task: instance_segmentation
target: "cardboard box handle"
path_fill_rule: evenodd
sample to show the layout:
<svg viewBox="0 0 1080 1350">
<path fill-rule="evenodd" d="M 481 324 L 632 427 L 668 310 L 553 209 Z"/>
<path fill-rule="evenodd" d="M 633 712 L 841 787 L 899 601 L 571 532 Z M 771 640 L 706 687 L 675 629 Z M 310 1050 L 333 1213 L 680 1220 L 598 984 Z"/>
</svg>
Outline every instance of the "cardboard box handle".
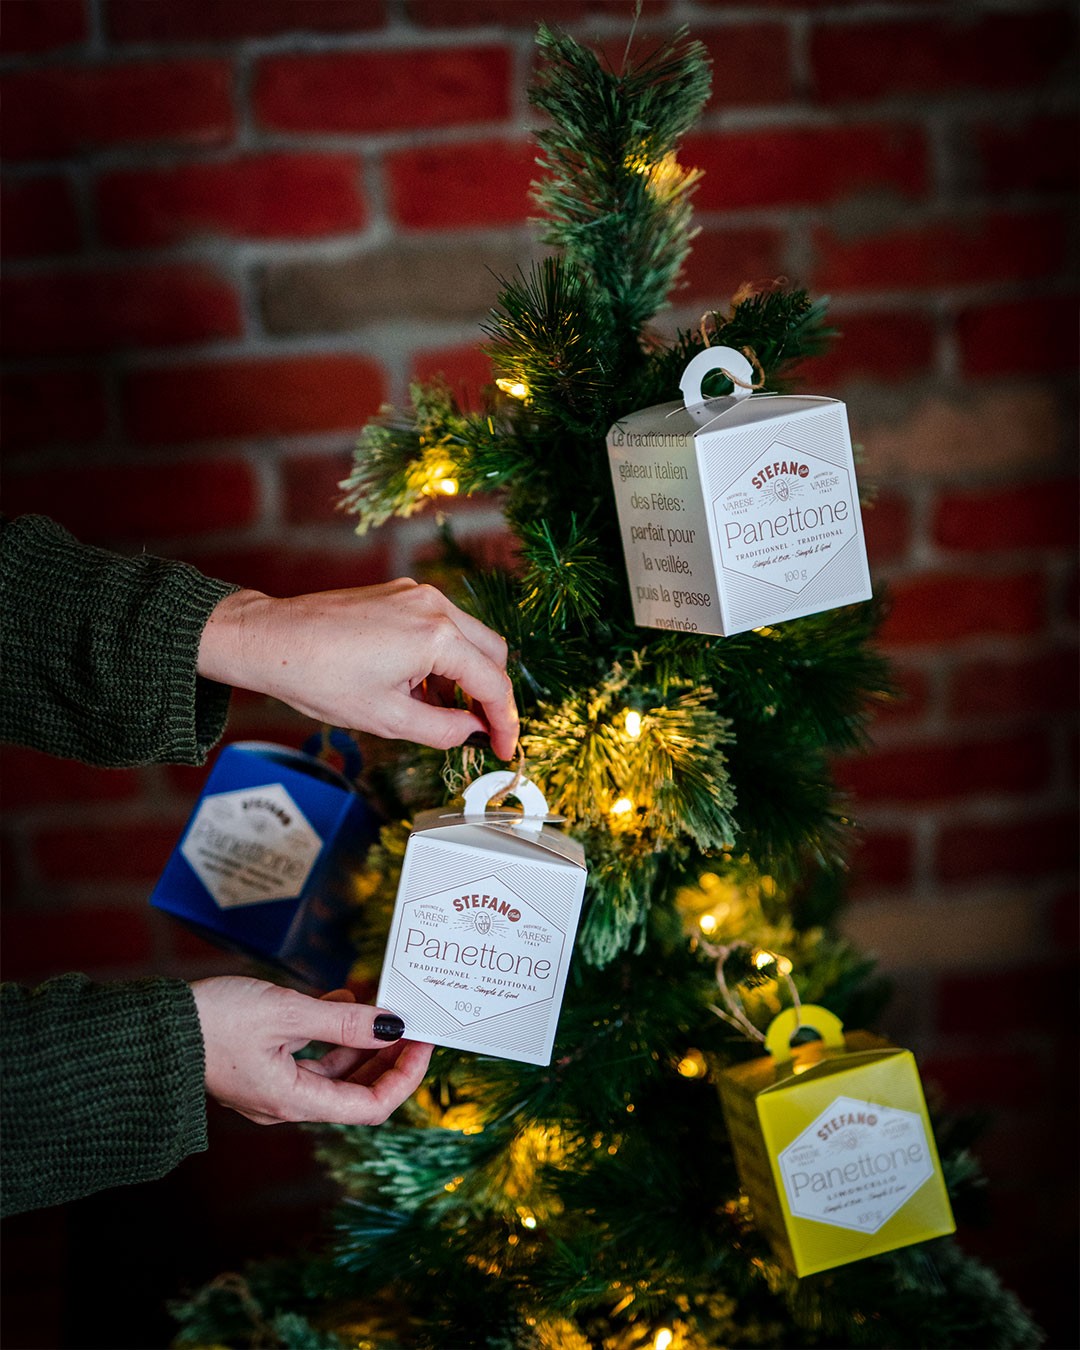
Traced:
<svg viewBox="0 0 1080 1350">
<path fill-rule="evenodd" d="M 464 791 L 464 816 L 469 817 L 483 817 L 492 798 L 504 794 L 513 785 L 512 795 L 520 801 L 524 812 L 519 823 L 526 828 L 537 828 L 549 815 L 546 799 L 541 789 L 526 778 L 518 779 L 515 772 L 503 770 L 491 772 L 473 781 Z"/>
<path fill-rule="evenodd" d="M 818 1032 L 827 1048 L 844 1049 L 843 1022 L 833 1013 L 820 1005 L 803 1004 L 799 1007 L 787 1008 L 774 1018 L 766 1033 L 765 1047 L 778 1065 L 792 1059 L 791 1038 L 802 1027 L 808 1027 Z"/>
<path fill-rule="evenodd" d="M 686 409 L 695 422 L 702 425 L 714 419 L 728 407 L 750 395 L 755 381 L 755 371 L 745 355 L 737 350 L 726 346 L 715 346 L 707 348 L 693 357 L 686 367 L 680 381 L 680 388 Z M 702 393 L 702 385 L 705 378 L 718 370 L 732 380 L 732 394 L 723 397 L 733 401 L 729 403 L 719 399 L 706 400 Z"/>
</svg>

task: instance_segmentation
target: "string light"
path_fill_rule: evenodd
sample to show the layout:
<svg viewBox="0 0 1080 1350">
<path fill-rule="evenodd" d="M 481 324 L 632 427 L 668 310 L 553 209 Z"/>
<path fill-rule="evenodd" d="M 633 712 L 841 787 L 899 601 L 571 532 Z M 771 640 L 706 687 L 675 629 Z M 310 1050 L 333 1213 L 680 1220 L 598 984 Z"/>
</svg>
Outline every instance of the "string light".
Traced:
<svg viewBox="0 0 1080 1350">
<path fill-rule="evenodd" d="M 759 950 L 752 958 L 755 968 L 760 971 L 764 971 L 769 965 L 775 965 L 778 974 L 782 977 L 790 975 L 793 968 L 792 962 L 787 957 L 764 950 Z"/>
<path fill-rule="evenodd" d="M 701 1052 L 696 1049 L 690 1049 L 684 1058 L 680 1060 L 677 1066 L 677 1070 L 680 1075 L 687 1078 L 696 1078 L 705 1076 L 707 1072 L 707 1065 Z"/>
<path fill-rule="evenodd" d="M 621 797 L 614 803 L 610 809 L 610 814 L 614 816 L 624 816 L 634 810 L 634 804 L 631 799 L 625 797 Z"/>
<path fill-rule="evenodd" d="M 630 738 L 635 740 L 640 737 L 642 726 L 642 721 L 640 713 L 633 709 L 628 709 L 625 715 L 625 729 L 626 733 Z"/>
<path fill-rule="evenodd" d="M 669 1328 L 664 1327 L 658 1330 L 653 1345 L 653 1350 L 668 1350 L 671 1345 L 674 1338 L 673 1333 Z"/>
<path fill-rule="evenodd" d="M 450 463 L 442 462 L 431 466 L 429 471 L 430 475 L 421 486 L 421 491 L 428 496 L 439 494 L 449 496 L 457 495 L 459 488 L 458 480 L 452 476 L 452 467 Z"/>
<path fill-rule="evenodd" d="M 718 926 L 718 918 L 713 914 L 708 912 L 701 915 L 698 922 L 703 933 L 710 935 L 715 932 Z"/>
<path fill-rule="evenodd" d="M 523 400 L 527 398 L 529 393 L 528 386 L 522 381 L 510 378 L 498 378 L 495 383 L 501 391 L 516 399 Z"/>
</svg>

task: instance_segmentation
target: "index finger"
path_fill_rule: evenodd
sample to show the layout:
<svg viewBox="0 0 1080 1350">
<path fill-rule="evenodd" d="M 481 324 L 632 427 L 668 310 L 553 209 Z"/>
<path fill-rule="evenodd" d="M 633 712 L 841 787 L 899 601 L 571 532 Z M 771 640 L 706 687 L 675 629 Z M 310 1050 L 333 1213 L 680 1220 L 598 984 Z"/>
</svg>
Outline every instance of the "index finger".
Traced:
<svg viewBox="0 0 1080 1350">
<path fill-rule="evenodd" d="M 508 652 L 506 640 L 478 619 L 458 607 L 447 598 L 446 603 L 450 611 L 450 616 L 468 640 L 501 668 L 505 670 Z"/>
<path fill-rule="evenodd" d="M 520 724 L 511 682 L 504 669 L 494 663 L 469 640 L 455 625 L 451 631 L 456 635 L 442 645 L 433 660 L 432 673 L 452 680 L 472 699 L 482 707 L 490 732 L 493 750 L 504 760 L 512 759 L 518 739 Z"/>
</svg>

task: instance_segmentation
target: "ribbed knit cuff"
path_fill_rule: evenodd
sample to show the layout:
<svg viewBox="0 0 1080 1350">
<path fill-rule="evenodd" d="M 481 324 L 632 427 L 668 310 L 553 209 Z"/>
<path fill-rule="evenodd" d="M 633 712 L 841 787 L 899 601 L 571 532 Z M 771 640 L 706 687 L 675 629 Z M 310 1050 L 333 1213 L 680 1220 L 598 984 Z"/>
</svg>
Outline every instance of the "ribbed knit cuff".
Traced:
<svg viewBox="0 0 1080 1350">
<path fill-rule="evenodd" d="M 0 710 L 0 736 L 47 752 L 108 767 L 161 761 L 200 764 L 224 729 L 231 690 L 196 675 L 201 634 L 213 609 L 236 586 L 205 576 L 187 564 L 145 555 L 130 558 L 81 544 L 46 517 L 25 516 L 4 523 L 0 536 L 0 619 L 6 678 Z"/>
<path fill-rule="evenodd" d="M 155 979 L 96 985 L 80 974 L 61 976 L 33 990 L 5 984 L 2 991 L 2 1135 L 0 1200 L 4 1214 L 60 1203 L 109 1187 L 154 1179 L 171 1170 L 187 1155 L 207 1145 L 203 1041 L 193 993 L 183 980 Z"/>
</svg>

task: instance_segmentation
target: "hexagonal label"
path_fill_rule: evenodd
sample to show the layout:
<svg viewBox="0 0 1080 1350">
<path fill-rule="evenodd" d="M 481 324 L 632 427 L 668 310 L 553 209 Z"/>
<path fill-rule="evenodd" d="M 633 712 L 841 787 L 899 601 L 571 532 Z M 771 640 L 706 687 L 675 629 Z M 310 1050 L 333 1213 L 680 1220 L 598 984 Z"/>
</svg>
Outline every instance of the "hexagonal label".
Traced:
<svg viewBox="0 0 1080 1350">
<path fill-rule="evenodd" d="M 198 806 L 180 850 L 220 908 L 226 909 L 273 900 L 299 898 L 321 851 L 322 841 L 282 784 L 268 784 L 204 796 Z"/>
<path fill-rule="evenodd" d="M 858 532 L 860 521 L 848 468 L 790 448 L 776 440 L 713 499 L 713 515 L 723 568 L 770 583 L 794 593 L 801 592 Z"/>
<path fill-rule="evenodd" d="M 793 1215 L 869 1234 L 876 1233 L 935 1172 L 922 1118 L 913 1112 L 843 1096 L 836 1098 L 777 1158 L 790 1211 Z"/>
<path fill-rule="evenodd" d="M 556 986 L 566 934 L 495 873 L 460 888 L 446 889 L 402 902 L 392 959 L 393 968 L 463 1026 L 550 999 Z"/>
</svg>

